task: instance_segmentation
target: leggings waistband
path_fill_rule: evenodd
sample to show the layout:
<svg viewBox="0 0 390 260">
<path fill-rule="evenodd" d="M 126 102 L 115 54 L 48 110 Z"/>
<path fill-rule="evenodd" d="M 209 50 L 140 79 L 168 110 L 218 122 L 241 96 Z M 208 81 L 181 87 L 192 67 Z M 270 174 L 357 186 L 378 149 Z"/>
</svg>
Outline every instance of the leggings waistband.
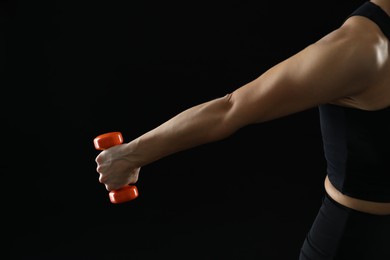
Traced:
<svg viewBox="0 0 390 260">
<path fill-rule="evenodd" d="M 363 217 L 372 218 L 379 218 L 377 219 L 389 218 L 390 220 L 390 215 L 380 215 L 372 214 L 356 210 L 343 205 L 336 201 L 325 191 L 323 202 L 324 203 L 327 205 L 335 207 L 344 212 L 347 214 L 350 214 Z"/>
</svg>

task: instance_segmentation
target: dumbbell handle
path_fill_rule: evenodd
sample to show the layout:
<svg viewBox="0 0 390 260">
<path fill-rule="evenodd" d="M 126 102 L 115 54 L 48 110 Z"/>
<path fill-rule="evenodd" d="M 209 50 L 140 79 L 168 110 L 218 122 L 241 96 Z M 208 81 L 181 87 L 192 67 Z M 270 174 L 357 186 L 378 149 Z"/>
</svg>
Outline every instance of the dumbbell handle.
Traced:
<svg viewBox="0 0 390 260">
<path fill-rule="evenodd" d="M 109 191 L 109 197 L 111 202 L 117 204 L 129 201 L 134 199 L 138 197 L 138 190 L 136 186 L 132 185 L 127 185 L 117 190 Z M 123 138 L 121 132 L 110 132 L 108 133 L 102 134 L 98 136 L 94 139 L 94 145 L 97 150 L 104 150 L 116 145 L 123 144 Z"/>
</svg>

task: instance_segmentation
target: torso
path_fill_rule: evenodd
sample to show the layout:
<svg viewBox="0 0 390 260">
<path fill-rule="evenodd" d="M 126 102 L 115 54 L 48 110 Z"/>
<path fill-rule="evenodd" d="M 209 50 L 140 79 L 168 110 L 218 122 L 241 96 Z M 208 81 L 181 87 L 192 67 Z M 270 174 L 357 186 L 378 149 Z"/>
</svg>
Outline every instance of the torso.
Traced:
<svg viewBox="0 0 390 260">
<path fill-rule="evenodd" d="M 349 97 L 334 101 L 333 104 L 367 110 L 378 110 L 390 106 L 390 49 L 390 45 L 388 39 L 382 33 L 376 25 L 367 19 L 362 17 L 352 17 L 346 21 L 346 26 L 358 26 L 356 28 L 373 32 L 378 35 L 378 43 L 377 47 L 378 55 L 382 55 L 383 61 L 384 62 L 380 68 L 379 77 L 375 84 L 362 93 L 352 97 Z M 362 212 L 377 215 L 390 215 L 390 203 L 382 203 L 356 199 L 343 194 L 333 186 L 327 176 L 324 183 L 326 191 L 332 199 L 344 206 Z"/>
</svg>

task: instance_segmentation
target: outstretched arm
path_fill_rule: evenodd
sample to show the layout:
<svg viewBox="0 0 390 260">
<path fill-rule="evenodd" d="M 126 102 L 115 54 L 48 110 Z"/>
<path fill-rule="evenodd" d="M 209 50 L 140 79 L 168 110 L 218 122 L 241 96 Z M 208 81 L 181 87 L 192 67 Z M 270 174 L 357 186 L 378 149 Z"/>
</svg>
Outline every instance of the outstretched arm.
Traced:
<svg viewBox="0 0 390 260">
<path fill-rule="evenodd" d="M 190 108 L 182 112 L 156 128 L 146 133 L 128 144 L 130 154 L 136 155 L 140 166 L 144 165 L 170 154 L 202 144 L 219 140 L 227 137 L 245 125 L 267 121 L 311 108 L 326 103 L 342 99 L 348 100 L 353 104 L 353 96 L 363 92 L 371 80 L 370 75 L 374 76 L 375 55 L 363 44 L 352 44 L 341 35 L 345 32 L 335 32 L 323 39 L 273 67 L 251 82 L 239 88 L 230 94 Z"/>
<path fill-rule="evenodd" d="M 97 169 L 101 174 L 101 182 L 105 183 L 108 190 L 119 188 L 120 184 L 109 181 L 115 175 L 113 169 L 109 170 L 104 166 L 104 162 L 107 157 L 107 153 L 111 153 L 111 158 L 122 159 L 131 165 L 127 169 L 138 168 L 171 154 L 203 144 L 226 138 L 244 126 L 267 121 L 311 108 L 326 103 L 344 99 L 353 103 L 353 96 L 365 91 L 374 73 L 372 66 L 376 62 L 374 53 L 363 44 L 351 44 L 351 37 L 344 37 L 345 30 L 337 30 L 328 36 L 271 68 L 254 80 L 244 85 L 226 96 L 209 101 L 190 108 L 180 113 L 164 123 L 128 143 L 114 149 L 105 150 L 95 159 L 101 167 Z M 126 175 L 125 171 L 118 171 L 117 175 Z M 137 180 L 133 177 L 132 182 Z"/>
</svg>

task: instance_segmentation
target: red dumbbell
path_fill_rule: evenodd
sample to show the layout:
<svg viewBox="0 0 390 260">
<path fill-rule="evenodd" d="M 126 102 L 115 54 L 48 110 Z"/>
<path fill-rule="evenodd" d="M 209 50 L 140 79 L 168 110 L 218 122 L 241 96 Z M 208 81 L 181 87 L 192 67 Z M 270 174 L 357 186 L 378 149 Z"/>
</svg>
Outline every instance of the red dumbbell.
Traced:
<svg viewBox="0 0 390 260">
<path fill-rule="evenodd" d="M 127 185 L 117 190 L 109 191 L 109 197 L 111 202 L 117 204 L 129 201 L 134 199 L 138 197 L 138 190 L 136 186 L 132 185 Z M 110 132 L 97 136 L 94 140 L 94 145 L 97 150 L 104 150 L 116 145 L 123 143 L 123 138 L 121 132 Z"/>
</svg>

